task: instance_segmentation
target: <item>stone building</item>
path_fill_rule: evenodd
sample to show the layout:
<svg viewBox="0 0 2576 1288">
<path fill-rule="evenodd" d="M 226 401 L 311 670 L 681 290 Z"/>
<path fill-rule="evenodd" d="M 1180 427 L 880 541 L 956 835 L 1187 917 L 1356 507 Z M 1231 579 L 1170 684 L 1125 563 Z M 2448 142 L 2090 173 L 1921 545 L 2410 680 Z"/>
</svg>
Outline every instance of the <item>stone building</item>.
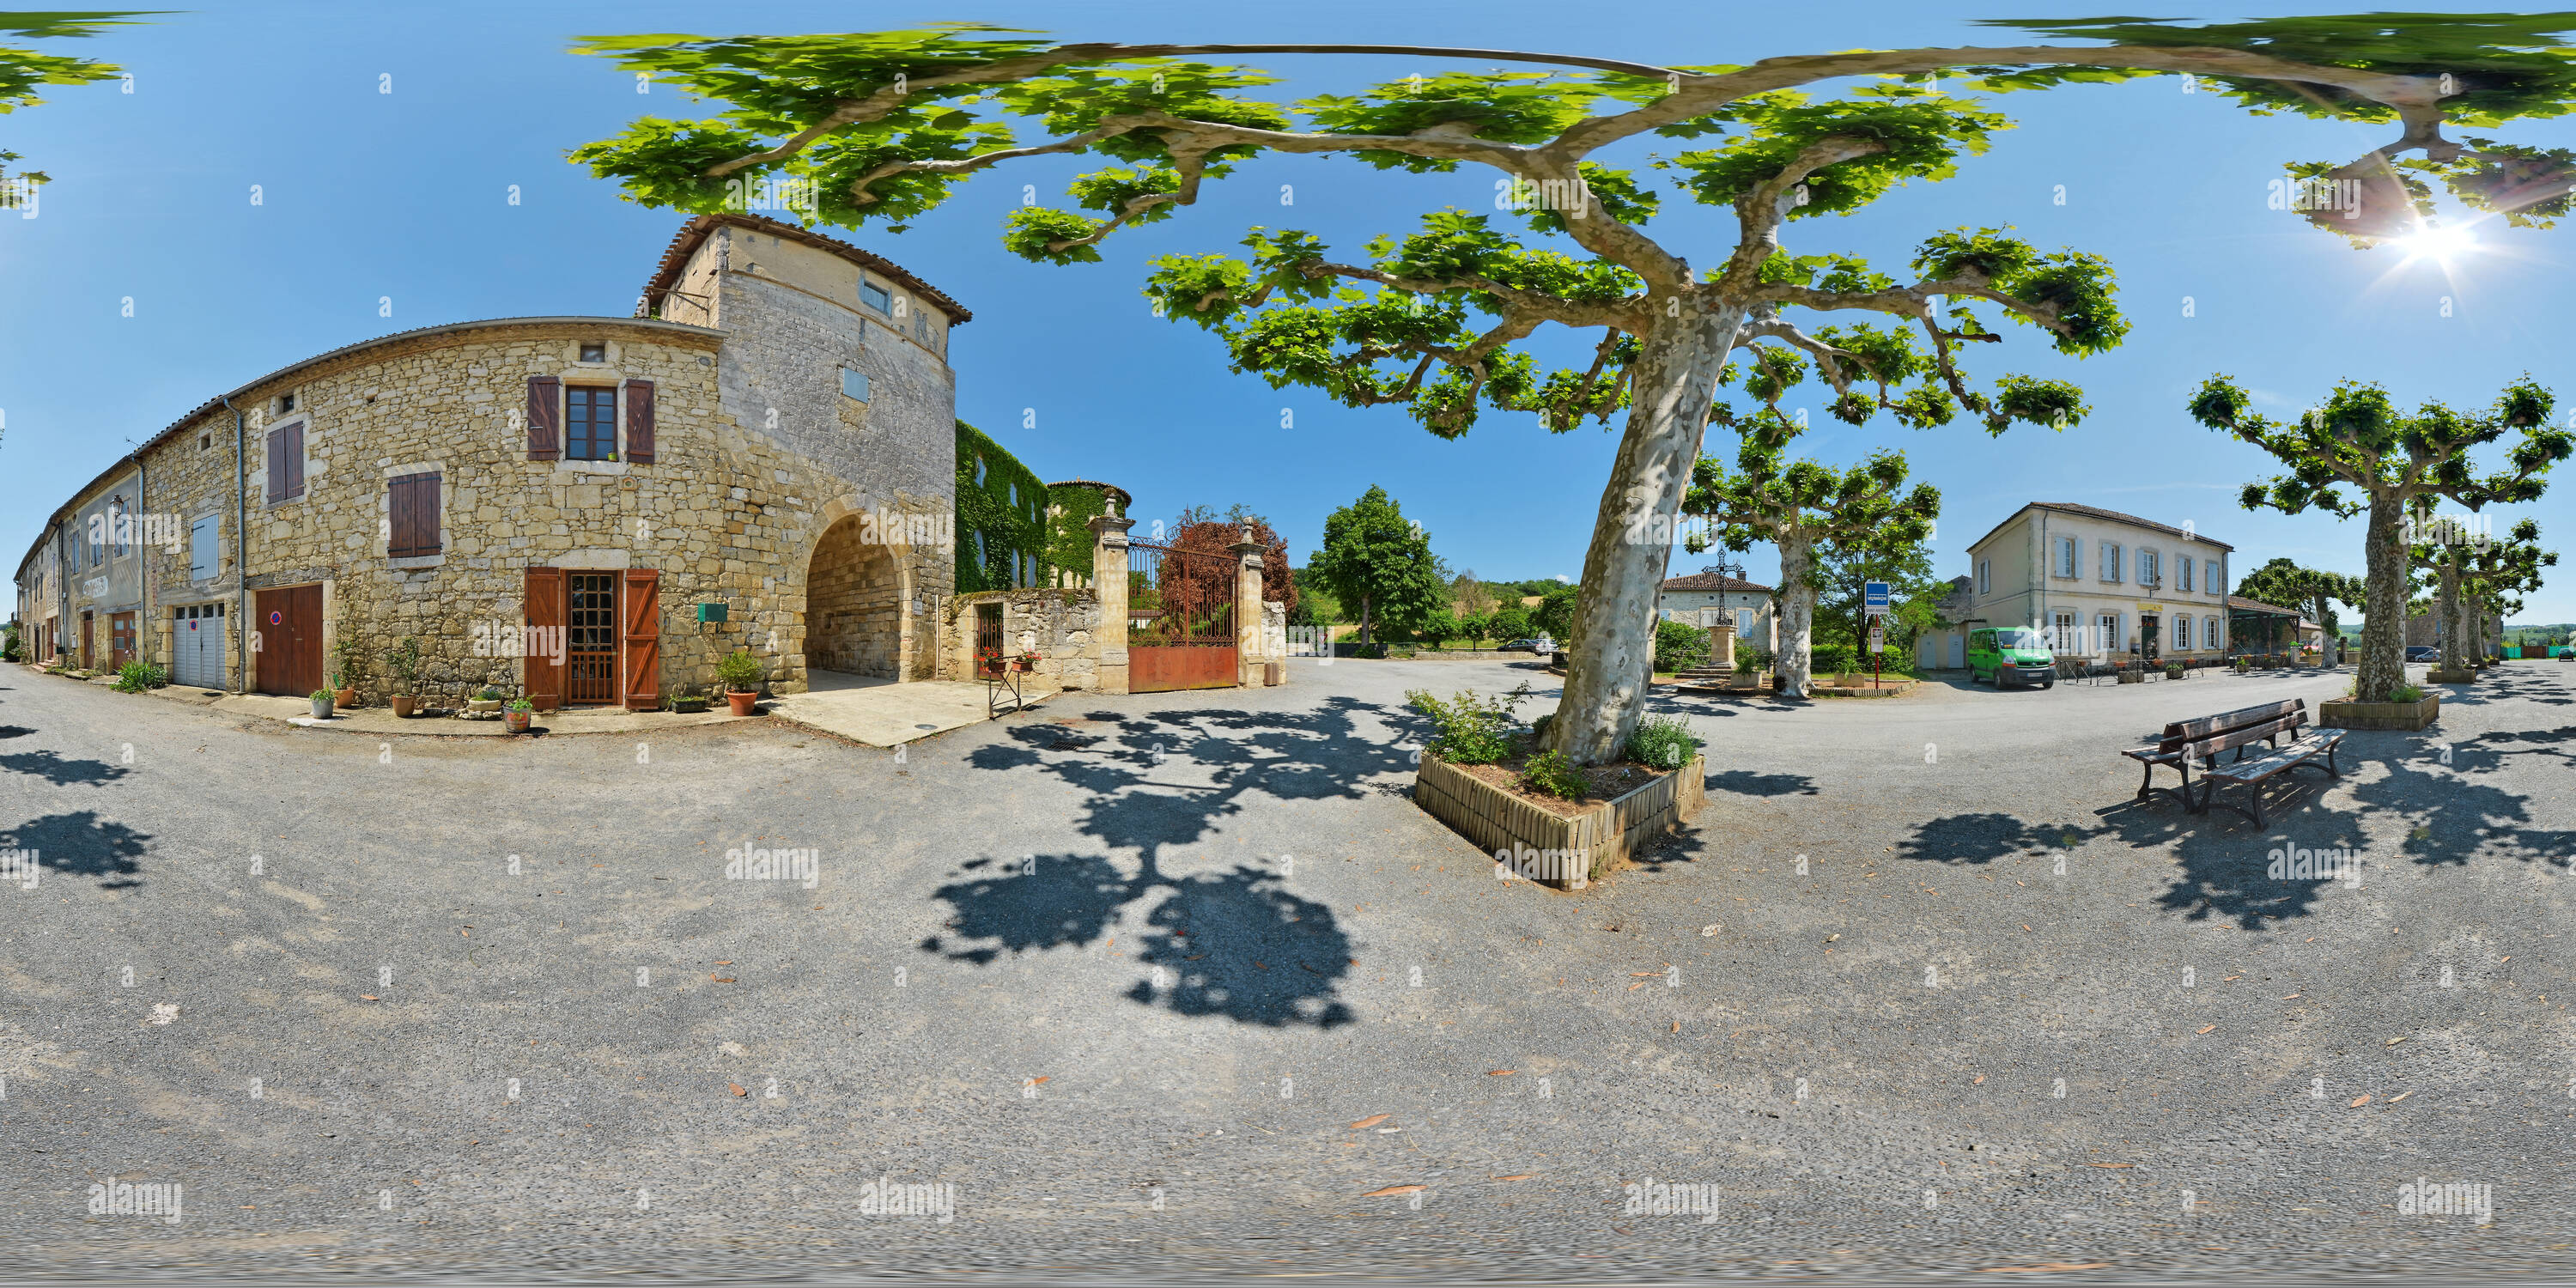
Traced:
<svg viewBox="0 0 2576 1288">
<path fill-rule="evenodd" d="M 1699 573 L 1666 579 L 1661 583 L 1658 601 L 1658 617 L 1704 627 L 1732 625 L 1736 641 L 1774 653 L 1778 646 L 1778 625 L 1773 588 L 1706 569 Z"/>
<path fill-rule="evenodd" d="M 690 219 L 651 275 L 636 317 L 546 316 L 439 325 L 352 344 L 253 379 L 191 410 L 74 493 L 49 518 L 18 567 L 19 615 L 38 654 L 102 668 L 134 656 L 171 666 L 179 683 L 301 696 L 338 676 L 372 703 L 391 691 L 384 656 L 402 637 L 418 637 L 426 658 L 417 691 L 436 701 L 488 683 L 553 704 L 653 705 L 675 689 L 712 687 L 720 655 L 750 650 L 773 691 L 801 691 L 815 668 L 904 680 L 936 675 L 953 576 L 954 378 L 947 361 L 951 330 L 972 316 L 948 296 L 868 251 L 776 221 L 731 214 Z"/>
</svg>

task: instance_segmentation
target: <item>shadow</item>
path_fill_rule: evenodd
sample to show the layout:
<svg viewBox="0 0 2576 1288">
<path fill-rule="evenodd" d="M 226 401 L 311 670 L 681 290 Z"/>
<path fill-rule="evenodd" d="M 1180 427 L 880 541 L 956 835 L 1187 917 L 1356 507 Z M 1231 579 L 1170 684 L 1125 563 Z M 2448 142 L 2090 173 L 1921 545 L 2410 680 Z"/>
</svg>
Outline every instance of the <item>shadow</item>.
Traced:
<svg viewBox="0 0 2576 1288">
<path fill-rule="evenodd" d="M 0 739 L 5 739 L 25 736 L 35 731 L 28 728 L 14 725 L 0 726 Z"/>
<path fill-rule="evenodd" d="M 128 775 L 131 771 L 125 767 L 94 760 L 66 760 L 52 750 L 38 750 L 0 756 L 0 770 L 40 777 L 57 786 L 80 785 L 102 785 Z"/>
<path fill-rule="evenodd" d="M 1075 826 L 1102 846 L 1101 856 L 1054 856 L 1003 865 L 977 859 L 933 894 L 954 909 L 949 934 L 923 941 L 921 949 L 982 966 L 1011 953 L 1099 943 L 1124 906 L 1155 898 L 1143 961 L 1158 972 L 1122 993 L 1128 1000 L 1192 1016 L 1219 1016 L 1248 1024 L 1332 1027 L 1357 1021 L 1336 995 L 1352 949 L 1330 908 L 1291 895 L 1278 875 L 1253 867 L 1175 877 L 1163 871 L 1164 856 L 1206 841 L 1250 802 L 1360 800 L 1377 793 L 1408 791 L 1428 722 L 1410 710 L 1335 696 L 1308 710 L 1253 712 L 1230 708 L 1180 709 L 1141 714 L 1089 711 L 1078 728 L 1037 721 L 1002 728 L 1001 737 L 964 757 L 975 770 L 1043 773 L 1079 792 Z M 1134 875 L 1109 855 L 1134 854 Z"/>
<path fill-rule="evenodd" d="M 39 865 L 67 875 L 100 877 L 102 889 L 125 889 L 141 885 L 139 860 L 150 837 L 123 824 L 99 819 L 92 810 L 33 819 L 11 830 L 0 843 L 29 852 Z"/>
<path fill-rule="evenodd" d="M 1770 797 L 1794 794 L 1815 795 L 1820 792 L 1806 775 L 1772 773 L 1767 774 L 1746 770 L 1731 770 L 1707 776 L 1705 782 L 1709 790 L 1753 797 Z"/>
<path fill-rule="evenodd" d="M 1900 857 L 1951 864 L 1984 864 L 2025 853 L 2079 845 L 2094 829 L 2063 824 L 2031 824 L 2006 814 L 1978 813 L 1936 818 L 1918 827 L 1913 836 L 1898 846 Z"/>
</svg>

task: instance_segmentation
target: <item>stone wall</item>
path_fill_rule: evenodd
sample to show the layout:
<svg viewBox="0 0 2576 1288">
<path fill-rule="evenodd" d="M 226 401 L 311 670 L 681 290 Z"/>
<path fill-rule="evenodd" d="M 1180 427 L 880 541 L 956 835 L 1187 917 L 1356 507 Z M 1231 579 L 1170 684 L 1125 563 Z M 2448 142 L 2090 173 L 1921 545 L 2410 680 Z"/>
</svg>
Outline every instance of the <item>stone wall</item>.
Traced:
<svg viewBox="0 0 2576 1288">
<path fill-rule="evenodd" d="M 807 582 L 807 666 L 872 677 L 897 678 L 902 649 L 899 569 L 886 546 L 863 540 L 865 525 L 854 517 L 834 525 L 816 545 Z"/>
<path fill-rule="evenodd" d="M 1101 602 L 1089 589 L 1025 588 L 971 593 L 952 597 L 944 610 L 939 677 L 951 680 L 978 680 L 974 656 L 978 617 L 984 604 L 1001 606 L 1003 649 L 1009 655 L 1030 648 L 1042 654 L 1034 673 L 1042 686 L 1072 690 L 1101 689 Z"/>
</svg>

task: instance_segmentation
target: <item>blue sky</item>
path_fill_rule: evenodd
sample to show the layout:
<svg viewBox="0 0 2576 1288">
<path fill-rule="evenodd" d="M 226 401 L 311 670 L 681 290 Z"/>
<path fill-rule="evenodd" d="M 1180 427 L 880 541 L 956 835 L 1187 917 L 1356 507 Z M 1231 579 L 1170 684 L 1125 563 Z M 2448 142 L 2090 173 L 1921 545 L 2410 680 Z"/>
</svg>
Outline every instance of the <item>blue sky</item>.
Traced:
<svg viewBox="0 0 2576 1288">
<path fill-rule="evenodd" d="M 1085 40 L 1470 44 L 1696 64 L 1855 47 L 2001 43 L 1964 20 L 2046 12 L 2037 6 L 1397 4 L 1337 1 L 1247 8 L 1201 4 L 763 5 L 720 23 L 705 5 L 222 6 L 41 48 L 119 62 L 134 82 L 59 89 L 45 105 L 0 118 L 0 143 L 53 175 L 36 220 L 0 214 L 0 538 L 13 561 L 70 489 L 201 401 L 294 360 L 391 330 L 506 315 L 626 312 L 680 218 L 627 203 L 563 154 L 642 115 L 703 111 L 565 48 L 583 34 L 834 31 L 970 18 Z M 2478 250 L 2447 262 L 2349 246 L 2265 205 L 2283 161 L 2348 159 L 2386 140 L 2386 128 L 2248 116 L 2222 99 L 2161 79 L 1998 99 L 2020 125 L 1944 184 L 1908 186 L 1857 215 L 1793 224 L 1791 251 L 1861 253 L 1894 273 L 1931 230 L 2009 223 L 2046 249 L 2068 244 L 2110 257 L 2135 329 L 2120 350 L 2081 362 L 2057 357 L 2024 328 L 1971 356 L 1975 375 L 2023 371 L 2078 380 L 2095 410 L 2070 431 L 1825 426 L 1800 441 L 1806 454 L 1842 464 L 1894 445 L 1944 494 L 1935 566 L 1964 573 L 1966 545 L 2027 500 L 2085 502 L 2180 525 L 2235 545 L 2240 572 L 2276 555 L 2359 573 L 2360 522 L 2239 510 L 2237 487 L 2275 472 L 2267 457 L 2188 422 L 2182 402 L 2211 371 L 2231 372 L 2274 414 L 2295 414 L 2344 377 L 2384 381 L 2400 401 L 2481 406 L 2526 370 L 2576 404 L 2556 349 L 2575 233 L 2477 227 Z M 997 233 L 1025 183 L 1052 205 L 1083 160 L 1048 157 L 986 174 L 904 234 L 842 233 L 933 281 L 977 314 L 954 338 L 960 410 L 1048 478 L 1101 477 L 1131 489 L 1141 518 L 1243 502 L 1275 520 L 1301 563 L 1328 513 L 1376 482 L 1389 488 L 1452 565 L 1495 578 L 1577 575 L 1616 439 L 1598 426 L 1551 436 L 1526 415 L 1491 414 L 1459 441 L 1436 440 L 1395 408 L 1353 410 L 1230 372 L 1215 337 L 1153 317 L 1137 291 L 1151 256 L 1232 251 L 1249 225 L 1308 228 L 1344 254 L 1443 205 L 1490 211 L 1493 175 L 1402 176 L 1322 157 L 1258 160 L 1171 221 L 1114 235 L 1098 265 L 1035 266 L 1001 250 Z M 1284 95 L 1348 90 L 1441 65 L 1411 58 L 1277 57 L 1251 60 L 1290 76 Z M 1653 231 L 1698 263 L 1715 263 L 1733 242 L 1720 213 L 1670 198 Z M 2537 505 L 2496 512 L 2497 531 L 2528 512 L 2576 568 L 2576 475 Z M 2532 122 L 2497 132 L 2515 143 L 2576 146 L 2576 122 Z M 2576 621 L 2576 592 L 2551 585 L 2515 621 Z M 1570 363 L 1589 341 L 1551 328 L 1541 355 Z M 2270 13 L 2347 12 L 2350 6 L 2270 5 Z M 1757 581 L 1777 570 L 1770 550 L 1749 557 Z"/>
</svg>

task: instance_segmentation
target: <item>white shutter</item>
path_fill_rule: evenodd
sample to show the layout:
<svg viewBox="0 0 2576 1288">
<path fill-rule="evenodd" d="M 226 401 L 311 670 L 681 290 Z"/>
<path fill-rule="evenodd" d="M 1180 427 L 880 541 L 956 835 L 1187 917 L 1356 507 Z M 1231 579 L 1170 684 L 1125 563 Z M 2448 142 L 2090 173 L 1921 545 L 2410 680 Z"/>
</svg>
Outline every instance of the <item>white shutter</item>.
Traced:
<svg viewBox="0 0 2576 1288">
<path fill-rule="evenodd" d="M 194 521 L 191 530 L 191 557 L 190 576 L 192 580 L 202 580 L 214 577 L 219 566 L 217 520 L 211 516 Z"/>
</svg>

